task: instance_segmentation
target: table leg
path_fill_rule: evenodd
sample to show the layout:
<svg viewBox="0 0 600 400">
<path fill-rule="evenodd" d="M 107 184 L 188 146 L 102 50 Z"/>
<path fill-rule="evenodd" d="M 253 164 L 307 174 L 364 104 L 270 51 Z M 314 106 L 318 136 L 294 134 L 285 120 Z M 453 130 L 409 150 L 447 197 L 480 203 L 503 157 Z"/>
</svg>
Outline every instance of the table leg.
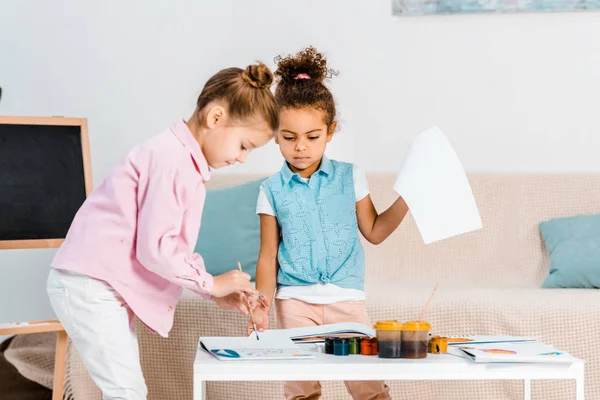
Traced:
<svg viewBox="0 0 600 400">
<path fill-rule="evenodd" d="M 524 380 L 523 393 L 523 399 L 526 400 L 531 400 L 531 381 L 530 379 L 526 379 Z"/>
<path fill-rule="evenodd" d="M 57 338 L 55 356 L 55 361 L 53 383 L 53 391 L 52 400 L 63 400 L 64 384 L 65 366 L 66 362 L 67 340 L 68 337 L 66 331 L 57 331 Z"/>
<path fill-rule="evenodd" d="M 193 400 L 207 400 L 206 391 L 206 381 L 194 378 L 193 396 Z"/>
<path fill-rule="evenodd" d="M 583 374 L 581 377 L 576 379 L 576 400 L 584 400 L 584 381 Z"/>
</svg>

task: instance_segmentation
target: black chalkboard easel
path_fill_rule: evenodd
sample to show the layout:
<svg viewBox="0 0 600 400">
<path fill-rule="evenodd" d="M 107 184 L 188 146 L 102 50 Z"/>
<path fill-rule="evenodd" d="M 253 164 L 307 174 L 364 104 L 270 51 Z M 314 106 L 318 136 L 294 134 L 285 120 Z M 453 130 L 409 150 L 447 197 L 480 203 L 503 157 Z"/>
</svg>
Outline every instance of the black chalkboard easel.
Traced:
<svg viewBox="0 0 600 400">
<path fill-rule="evenodd" d="M 86 119 L 80 118 L 46 117 L 16 117 L 0 116 L 0 249 L 60 247 L 75 214 L 92 189 L 91 168 Z"/>
</svg>

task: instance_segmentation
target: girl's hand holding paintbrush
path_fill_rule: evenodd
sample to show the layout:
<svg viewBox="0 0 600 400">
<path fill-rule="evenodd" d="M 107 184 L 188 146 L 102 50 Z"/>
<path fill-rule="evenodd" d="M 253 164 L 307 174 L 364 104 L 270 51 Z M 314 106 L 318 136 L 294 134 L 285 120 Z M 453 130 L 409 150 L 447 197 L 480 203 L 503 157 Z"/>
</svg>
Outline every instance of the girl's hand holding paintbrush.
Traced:
<svg viewBox="0 0 600 400">
<path fill-rule="evenodd" d="M 247 304 L 251 319 L 250 318 L 253 329 L 256 331 L 256 339 L 259 340 L 258 332 L 258 328 L 256 324 L 255 315 L 254 317 L 253 309 L 256 307 L 252 305 L 251 304 L 248 300 Z M 241 273 L 242 271 L 242 267 L 240 262 L 238 260 L 238 268 Z M 262 300 L 264 301 L 264 295 L 263 297 L 262 294 L 259 297 L 259 301 Z"/>
<path fill-rule="evenodd" d="M 248 305 L 253 308 L 260 304 L 259 299 L 259 294 L 257 290 L 253 288 L 250 282 L 250 275 L 237 270 L 233 270 L 221 275 L 215 276 L 213 282 L 213 287 L 211 292 L 212 298 L 219 307 L 226 310 L 238 310 L 244 314 L 249 314 Z"/>
<path fill-rule="evenodd" d="M 257 294 L 257 290 L 253 288 L 249 278 L 251 278 L 249 274 L 236 270 L 232 270 L 228 272 L 214 277 L 213 280 L 213 287 L 211 291 L 211 295 L 218 298 L 227 296 L 233 293 L 246 293 L 250 295 Z"/>
<path fill-rule="evenodd" d="M 254 310 L 261 306 L 261 302 L 256 295 L 248 295 L 244 293 L 237 292 L 223 297 L 213 297 L 213 301 L 222 309 L 227 310 L 239 310 L 242 314 L 246 315 L 250 312 L 248 308 L 250 305 L 250 309 Z"/>
<path fill-rule="evenodd" d="M 254 317 L 254 321 L 256 324 L 258 332 L 262 332 L 269 328 L 269 312 L 270 306 L 268 301 L 266 297 L 261 294 L 259 298 L 259 306 L 253 311 Z M 253 320 L 249 320 L 247 328 L 247 335 L 254 331 Z"/>
</svg>

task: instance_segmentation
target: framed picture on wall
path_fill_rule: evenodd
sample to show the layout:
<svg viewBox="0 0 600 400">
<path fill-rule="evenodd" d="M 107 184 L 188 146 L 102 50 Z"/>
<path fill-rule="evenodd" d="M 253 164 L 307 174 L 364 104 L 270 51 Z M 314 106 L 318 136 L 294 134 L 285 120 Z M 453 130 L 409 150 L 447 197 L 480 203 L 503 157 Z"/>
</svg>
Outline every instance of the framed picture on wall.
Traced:
<svg viewBox="0 0 600 400">
<path fill-rule="evenodd" d="M 400 16 L 446 14 L 479 13 L 533 12 L 583 11 L 590 10 L 600 10 L 600 0 L 392 0 L 393 15 Z"/>
</svg>

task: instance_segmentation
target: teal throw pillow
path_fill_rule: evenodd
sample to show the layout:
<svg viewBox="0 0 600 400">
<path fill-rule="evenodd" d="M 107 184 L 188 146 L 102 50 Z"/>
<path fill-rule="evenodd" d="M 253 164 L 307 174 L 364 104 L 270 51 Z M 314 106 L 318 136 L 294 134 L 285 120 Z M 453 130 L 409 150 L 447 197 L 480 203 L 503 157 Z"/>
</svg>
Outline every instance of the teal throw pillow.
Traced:
<svg viewBox="0 0 600 400">
<path fill-rule="evenodd" d="M 213 275 L 219 275 L 238 268 L 237 261 L 241 263 L 244 272 L 248 273 L 255 279 L 257 262 L 260 243 L 260 225 L 259 218 L 256 214 L 256 207 L 258 195 L 263 179 L 228 188 L 211 190 L 207 191 L 198 240 L 195 250 L 203 257 L 207 271 Z"/>
<path fill-rule="evenodd" d="M 550 257 L 550 271 L 542 286 L 544 288 L 600 288 L 600 215 L 581 215 L 571 217 L 554 219 L 540 223 L 540 231 Z"/>
</svg>

